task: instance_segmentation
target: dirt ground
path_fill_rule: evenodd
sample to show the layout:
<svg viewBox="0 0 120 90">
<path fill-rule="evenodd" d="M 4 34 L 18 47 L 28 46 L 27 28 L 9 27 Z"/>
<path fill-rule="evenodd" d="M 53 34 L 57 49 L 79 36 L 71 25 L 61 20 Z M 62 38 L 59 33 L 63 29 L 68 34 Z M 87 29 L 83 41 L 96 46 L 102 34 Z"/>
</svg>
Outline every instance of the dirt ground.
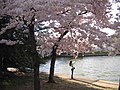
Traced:
<svg viewBox="0 0 120 90">
<path fill-rule="evenodd" d="M 40 73 L 40 78 L 41 90 L 116 90 L 118 89 L 113 89 L 100 87 L 96 86 L 83 82 L 79 81 L 79 82 L 74 80 L 66 79 L 61 77 L 55 76 L 54 78 L 56 82 L 57 83 L 47 83 L 48 79 L 48 75 L 44 73 Z M 12 76 L 6 77 L 4 78 L 0 77 L 0 90 L 33 90 L 34 86 L 33 88 L 33 75 L 31 74 L 27 74 L 29 75 L 17 76 Z"/>
</svg>

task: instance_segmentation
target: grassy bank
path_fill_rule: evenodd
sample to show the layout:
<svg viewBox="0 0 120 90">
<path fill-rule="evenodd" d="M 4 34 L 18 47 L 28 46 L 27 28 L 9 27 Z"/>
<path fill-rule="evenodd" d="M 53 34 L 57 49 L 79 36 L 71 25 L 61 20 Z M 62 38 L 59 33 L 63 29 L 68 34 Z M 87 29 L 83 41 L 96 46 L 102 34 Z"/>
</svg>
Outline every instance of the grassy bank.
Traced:
<svg viewBox="0 0 120 90">
<path fill-rule="evenodd" d="M 111 89 L 103 88 L 87 84 L 83 82 L 81 82 L 77 83 L 72 80 L 68 80 L 55 76 L 55 79 L 56 83 L 47 83 L 48 79 L 48 75 L 44 73 L 42 73 L 40 74 L 41 86 L 41 90 L 113 90 Z M 28 74 L 27 75 L 19 76 L 9 76 L 2 78 L 4 77 L 0 77 L 0 90 L 33 90 L 33 78 L 32 76 L 34 75 Z"/>
</svg>

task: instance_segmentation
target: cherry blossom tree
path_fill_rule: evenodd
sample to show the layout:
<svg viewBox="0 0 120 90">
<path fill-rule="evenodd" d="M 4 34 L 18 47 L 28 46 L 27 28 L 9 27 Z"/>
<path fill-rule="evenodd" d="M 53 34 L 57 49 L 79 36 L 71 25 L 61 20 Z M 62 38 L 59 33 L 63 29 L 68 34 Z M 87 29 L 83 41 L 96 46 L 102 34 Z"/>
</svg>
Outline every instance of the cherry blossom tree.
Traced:
<svg viewBox="0 0 120 90">
<path fill-rule="evenodd" d="M 23 0 L 22 2 L 22 0 L 20 1 L 16 0 L 18 1 L 12 0 L 2 0 L 1 3 L 1 8 L 0 10 L 2 10 L 1 17 L 5 15 L 9 15 L 13 17 L 12 18 L 10 22 L 10 24 L 9 22 L 7 26 L 6 24 L 6 27 L 1 28 L 0 33 L 1 35 L 5 33 L 5 32 L 9 32 L 9 29 L 14 30 L 11 28 L 18 28 L 16 29 L 23 28 L 24 28 L 23 32 L 28 32 L 29 36 L 30 48 L 32 54 L 32 58 L 34 63 L 34 90 L 38 90 L 40 89 L 39 76 L 39 63 L 37 58 L 38 54 L 37 54 L 35 41 L 34 34 L 34 30 L 35 14 L 35 9 L 31 7 L 27 7 L 26 10 L 24 6 L 22 6 L 22 3 L 24 3 L 24 5 L 27 4 L 26 6 L 28 6 L 32 4 L 32 1 L 29 2 L 31 3 L 27 3 Z M 4 40 L 2 39 L 0 43 L 2 43 L 0 44 L 4 43 L 8 45 L 13 45 L 17 43 L 21 44 L 25 44 L 24 43 L 17 40 L 18 41 Z"/>
<path fill-rule="evenodd" d="M 104 33 L 106 29 L 107 34 L 109 31 L 109 33 L 112 32 L 111 35 L 108 35 L 109 38 L 106 42 L 107 47 L 106 48 L 109 52 L 110 55 L 113 55 L 120 54 L 119 45 L 120 47 L 119 39 L 120 39 L 119 35 L 120 37 L 120 31 L 119 33 L 120 29 L 120 26 L 119 28 L 120 22 L 120 4 L 119 0 L 110 0 L 110 7 L 107 8 L 107 12 L 110 12 L 108 13 L 107 14 L 107 15 L 110 19 L 107 21 L 109 22 L 107 26 L 106 24 L 105 28 L 104 26 L 105 30 L 103 30 Z"/>
<path fill-rule="evenodd" d="M 77 57 L 79 53 L 89 52 L 96 51 L 94 50 L 97 46 L 98 47 L 102 50 L 106 50 L 108 46 L 112 43 L 109 36 L 108 37 L 107 33 L 101 31 L 101 29 L 107 28 L 111 28 L 119 22 L 113 24 L 112 25 L 110 20 L 111 18 L 110 14 L 111 12 L 111 2 L 107 0 L 87 0 L 81 1 L 83 0 L 78 0 L 76 1 L 72 1 L 72 5 L 71 2 L 70 2 L 66 4 L 67 0 L 66 2 L 56 1 L 57 6 L 56 5 L 55 9 L 57 8 L 57 10 L 62 9 L 62 7 L 63 6 L 63 10 L 57 11 L 57 13 L 53 14 L 55 13 L 50 14 L 49 17 L 50 19 L 47 20 L 42 23 L 42 27 L 48 27 L 47 29 L 43 29 L 45 30 L 40 32 L 36 35 L 38 41 L 37 42 L 38 46 L 37 49 L 39 52 L 43 57 L 46 55 L 50 55 L 51 53 L 54 49 L 52 51 L 52 46 L 57 43 L 57 51 L 56 49 L 57 54 L 65 53 L 69 53 L 73 55 L 75 58 Z M 66 36 L 64 36 L 60 42 L 56 42 L 59 40 L 60 35 L 62 35 L 64 31 L 69 31 Z M 54 64 L 51 60 L 51 68 L 53 65 L 53 69 L 54 67 L 55 61 Z M 49 78 L 49 82 L 54 82 L 53 77 L 51 81 Z M 46 30 L 50 32 L 48 32 L 46 34 Z M 50 70 L 50 74 L 51 76 L 51 72 Z M 54 4 L 53 2 L 52 5 Z M 60 6 L 61 6 L 61 7 L 57 7 Z"/>
<path fill-rule="evenodd" d="M 79 53 L 82 53 L 94 50 L 94 46 L 100 47 L 102 49 L 106 49 L 107 45 L 110 45 L 111 41 L 105 32 L 102 32 L 101 29 L 106 28 L 115 28 L 116 24 L 119 29 L 118 23 L 119 25 L 119 21 L 113 23 L 112 24 L 110 20 L 112 16 L 111 16 L 110 12 L 112 3 L 108 0 L 0 0 L 0 16 L 8 15 L 12 16 L 12 18 L 10 22 L 5 28 L 1 28 L 0 32 L 0 36 L 1 35 L 6 32 L 11 28 L 17 28 L 24 27 L 25 32 L 28 32 L 29 36 L 30 43 L 31 49 L 31 53 L 33 54 L 34 68 L 34 74 L 35 80 L 34 85 L 38 85 L 33 87 L 35 90 L 39 90 L 39 65 L 38 61 L 35 57 L 39 54 L 38 53 L 42 56 L 51 55 L 52 50 L 52 46 L 54 49 L 54 45 L 57 44 L 58 45 L 56 50 L 57 54 L 59 54 L 63 53 L 63 52 L 72 54 L 75 57 L 77 57 Z M 2 40 L 4 39 L 0 40 L 0 43 L 4 43 L 7 44 L 9 40 Z M 9 41 L 16 43 L 21 43 L 18 41 Z M 37 44 L 36 46 L 36 41 L 34 40 L 37 40 Z M 53 68 L 55 64 L 55 62 L 54 61 Z M 63 34 L 67 31 L 65 35 Z M 54 76 L 54 71 L 53 74 Z"/>
</svg>

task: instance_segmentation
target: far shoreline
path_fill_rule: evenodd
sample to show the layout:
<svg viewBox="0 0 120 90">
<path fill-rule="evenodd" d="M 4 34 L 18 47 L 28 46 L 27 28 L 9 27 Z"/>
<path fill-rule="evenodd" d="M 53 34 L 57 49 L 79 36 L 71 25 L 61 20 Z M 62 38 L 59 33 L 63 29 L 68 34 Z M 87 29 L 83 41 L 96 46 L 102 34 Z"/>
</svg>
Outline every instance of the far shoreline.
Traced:
<svg viewBox="0 0 120 90">
<path fill-rule="evenodd" d="M 101 56 L 120 56 L 120 54 L 112 55 L 107 54 L 109 53 L 98 53 L 100 54 L 96 53 L 92 54 L 94 53 L 85 53 L 83 54 L 79 54 L 78 57 L 88 57 Z M 74 57 L 72 55 L 68 54 L 63 54 L 59 55 L 56 56 L 60 57 Z"/>
</svg>

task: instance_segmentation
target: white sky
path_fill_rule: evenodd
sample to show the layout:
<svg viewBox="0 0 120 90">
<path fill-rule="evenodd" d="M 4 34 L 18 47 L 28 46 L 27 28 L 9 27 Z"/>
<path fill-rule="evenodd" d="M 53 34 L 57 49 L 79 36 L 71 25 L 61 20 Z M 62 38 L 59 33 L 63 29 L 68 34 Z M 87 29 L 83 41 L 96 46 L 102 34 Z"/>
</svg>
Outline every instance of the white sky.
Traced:
<svg viewBox="0 0 120 90">
<path fill-rule="evenodd" d="M 111 17 L 110 21 L 113 25 L 115 21 L 118 21 L 114 18 L 116 18 L 116 14 L 119 14 L 120 16 L 120 10 L 117 10 L 118 7 L 120 7 L 120 2 L 117 2 L 116 4 L 115 0 L 110 0 L 111 4 L 112 3 L 111 9 L 110 12 L 111 10 L 110 14 L 112 14 L 112 19 Z M 101 29 L 101 31 L 107 33 L 108 35 L 109 36 L 114 34 L 115 32 L 115 30 L 108 28 L 105 28 Z M 119 20 L 120 22 L 120 19 Z"/>
<path fill-rule="evenodd" d="M 120 16 L 120 10 L 117 10 L 118 6 L 120 9 L 120 2 L 117 2 L 116 4 L 115 0 L 110 0 L 111 4 L 112 4 L 111 8 L 110 12 L 111 10 L 110 14 L 112 14 L 112 17 L 110 21 L 111 21 L 113 24 L 115 20 L 116 21 L 115 17 L 116 19 L 116 16 L 117 12 Z M 120 19 L 119 20 L 120 22 Z"/>
<path fill-rule="evenodd" d="M 108 35 L 109 36 L 114 34 L 115 32 L 116 31 L 109 28 L 104 28 L 102 29 L 101 30 L 101 31 L 107 33 Z"/>
</svg>

